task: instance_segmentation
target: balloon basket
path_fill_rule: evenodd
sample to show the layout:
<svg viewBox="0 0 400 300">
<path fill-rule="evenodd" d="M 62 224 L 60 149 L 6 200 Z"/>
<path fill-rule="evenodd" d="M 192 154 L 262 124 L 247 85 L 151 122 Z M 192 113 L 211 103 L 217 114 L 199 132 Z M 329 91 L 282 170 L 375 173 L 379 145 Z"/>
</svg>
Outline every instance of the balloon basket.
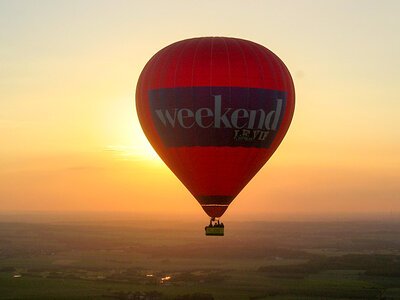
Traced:
<svg viewBox="0 0 400 300">
<path fill-rule="evenodd" d="M 205 232 L 206 236 L 224 236 L 224 228 L 222 227 L 214 227 L 206 226 L 205 228 Z"/>
</svg>

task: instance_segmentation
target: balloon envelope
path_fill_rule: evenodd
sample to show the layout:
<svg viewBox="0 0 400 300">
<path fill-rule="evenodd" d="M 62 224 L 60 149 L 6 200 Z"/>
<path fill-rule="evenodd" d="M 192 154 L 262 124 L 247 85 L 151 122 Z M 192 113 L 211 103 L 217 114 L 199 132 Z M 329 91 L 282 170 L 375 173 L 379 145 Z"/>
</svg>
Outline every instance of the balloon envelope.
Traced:
<svg viewBox="0 0 400 300">
<path fill-rule="evenodd" d="M 205 37 L 185 40 L 170 45 L 155 54 L 146 65 L 139 78 L 136 91 L 136 104 L 139 121 L 149 141 L 162 159 L 194 196 L 210 217 L 220 217 L 238 194 L 268 160 L 280 144 L 287 131 L 293 116 L 295 100 L 293 81 L 287 68 L 277 56 L 261 45 L 241 39 L 220 37 Z"/>
</svg>

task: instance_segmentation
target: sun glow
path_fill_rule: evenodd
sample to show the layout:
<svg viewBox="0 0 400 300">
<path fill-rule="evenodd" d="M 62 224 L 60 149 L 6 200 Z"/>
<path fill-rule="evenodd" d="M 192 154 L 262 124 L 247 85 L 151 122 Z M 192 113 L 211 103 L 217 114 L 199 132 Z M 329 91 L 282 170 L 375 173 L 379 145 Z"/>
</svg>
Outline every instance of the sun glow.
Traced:
<svg viewBox="0 0 400 300">
<path fill-rule="evenodd" d="M 296 107 L 293 121 L 287 135 L 278 150 L 233 202 L 226 216 L 253 214 L 262 218 L 268 213 L 299 213 L 399 211 L 400 133 L 398 90 L 397 84 L 400 80 L 398 69 L 400 42 L 397 31 L 389 29 L 399 28 L 398 1 L 387 1 L 385 5 L 344 1 L 333 1 L 318 5 L 311 1 L 247 1 L 245 5 L 231 5 L 229 14 L 214 16 L 215 12 L 225 9 L 227 1 L 214 1 L 212 11 L 207 4 L 199 5 L 196 13 L 188 14 L 185 5 L 168 2 L 169 14 L 143 1 L 126 1 L 113 6 L 110 2 L 100 0 L 93 11 L 84 1 L 47 1 L 24 8 L 16 1 L 0 1 L 0 20 L 8 25 L 0 27 L 1 52 L 0 59 L 0 211 L 33 210 L 138 211 L 136 212 L 204 216 L 196 201 L 184 186 L 162 161 L 148 141 L 140 125 L 135 107 L 135 89 L 140 73 L 153 54 L 173 42 L 191 37 L 212 35 L 241 37 L 264 45 L 283 59 L 293 76 L 296 88 Z M 141 26 L 150 18 L 152 26 Z M 337 13 L 341 10 L 341 22 L 337 22 Z M 285 12 L 285 22 L 281 22 L 281 12 Z M 183 21 L 192 26 L 181 26 Z"/>
</svg>

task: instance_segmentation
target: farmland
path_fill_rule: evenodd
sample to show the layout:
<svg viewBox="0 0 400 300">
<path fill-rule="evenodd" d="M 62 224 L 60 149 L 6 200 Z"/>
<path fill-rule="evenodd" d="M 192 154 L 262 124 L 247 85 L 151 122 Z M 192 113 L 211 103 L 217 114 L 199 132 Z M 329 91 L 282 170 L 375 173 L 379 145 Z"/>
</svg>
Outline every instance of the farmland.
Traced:
<svg viewBox="0 0 400 300">
<path fill-rule="evenodd" d="M 205 237 L 201 229 L 203 225 L 196 222 L 158 222 L 154 221 L 66 222 L 53 221 L 33 222 L 18 222 L 2 221 L 0 225 L 0 299 L 140 299 L 182 299 L 396 299 L 400 299 L 400 224 L 395 222 L 360 221 L 348 222 L 231 222 L 227 228 L 225 237 Z"/>
</svg>

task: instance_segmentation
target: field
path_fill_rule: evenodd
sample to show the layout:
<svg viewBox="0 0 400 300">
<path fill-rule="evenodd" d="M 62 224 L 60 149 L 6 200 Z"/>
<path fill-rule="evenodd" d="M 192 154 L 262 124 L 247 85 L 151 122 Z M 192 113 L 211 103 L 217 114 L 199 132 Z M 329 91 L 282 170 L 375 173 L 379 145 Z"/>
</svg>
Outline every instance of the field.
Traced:
<svg viewBox="0 0 400 300">
<path fill-rule="evenodd" d="M 400 299 L 400 224 L 393 222 L 257 222 L 253 223 L 233 222 L 227 225 L 225 237 L 205 237 L 203 231 L 204 224 L 194 221 L 188 222 L 124 221 L 95 222 L 73 221 L 13 222 L 3 220 L 0 224 L 0 299 L 216 299 Z"/>
</svg>

